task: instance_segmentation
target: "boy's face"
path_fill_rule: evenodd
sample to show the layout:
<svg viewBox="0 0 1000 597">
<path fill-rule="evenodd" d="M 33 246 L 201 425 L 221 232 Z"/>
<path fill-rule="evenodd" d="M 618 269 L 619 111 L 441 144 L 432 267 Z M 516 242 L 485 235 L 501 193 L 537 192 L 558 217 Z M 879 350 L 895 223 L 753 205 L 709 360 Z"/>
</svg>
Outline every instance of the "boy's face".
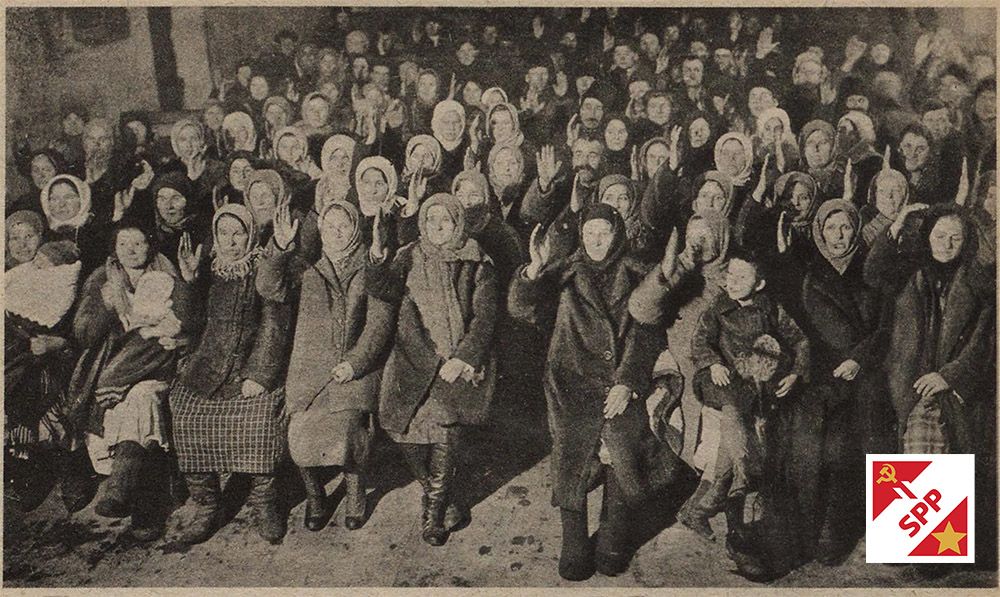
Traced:
<svg viewBox="0 0 1000 597">
<path fill-rule="evenodd" d="M 748 299 L 755 293 L 763 288 L 763 280 L 759 278 L 756 266 L 742 259 L 734 258 L 729 263 L 725 283 L 726 292 L 730 298 L 737 301 Z"/>
</svg>

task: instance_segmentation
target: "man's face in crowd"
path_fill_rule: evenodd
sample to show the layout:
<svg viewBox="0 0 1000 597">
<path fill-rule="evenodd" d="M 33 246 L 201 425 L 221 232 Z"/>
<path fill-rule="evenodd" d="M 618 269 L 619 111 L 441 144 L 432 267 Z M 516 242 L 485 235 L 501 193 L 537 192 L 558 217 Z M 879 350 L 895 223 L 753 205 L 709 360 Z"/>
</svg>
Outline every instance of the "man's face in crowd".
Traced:
<svg viewBox="0 0 1000 597">
<path fill-rule="evenodd" d="M 416 82 L 419 74 L 419 67 L 413 61 L 405 61 L 399 65 L 399 72 L 401 79 L 408 84 L 412 84 Z"/>
<path fill-rule="evenodd" d="M 909 132 L 904 135 L 900 143 L 900 150 L 903 156 L 906 169 L 910 172 L 915 172 L 920 170 L 925 166 L 930 154 L 930 147 L 929 140 L 920 135 Z"/>
<path fill-rule="evenodd" d="M 690 53 L 697 57 L 703 61 L 709 57 L 709 51 L 705 43 L 701 41 L 692 41 L 689 48 Z"/>
<path fill-rule="evenodd" d="M 291 56 L 295 53 L 296 45 L 294 40 L 288 37 L 283 37 L 280 41 L 280 50 L 283 55 L 287 56 Z"/>
<path fill-rule="evenodd" d="M 815 131 L 807 137 L 805 145 L 805 156 L 809 168 L 816 169 L 826 166 L 832 158 L 833 142 L 825 132 L 821 131 Z"/>
<path fill-rule="evenodd" d="M 332 52 L 324 52 L 319 59 L 318 69 L 321 75 L 328 76 L 332 75 L 337 69 L 339 61 L 337 55 Z"/>
<path fill-rule="evenodd" d="M 566 31 L 562 36 L 560 40 L 560 44 L 564 47 L 570 50 L 575 50 L 578 45 L 578 41 L 576 33 L 573 31 Z"/>
<path fill-rule="evenodd" d="M 371 81 L 384 91 L 388 90 L 390 82 L 390 74 L 389 67 L 385 65 L 379 64 L 372 67 L 371 74 Z"/>
<path fill-rule="evenodd" d="M 298 55 L 298 64 L 304 71 L 309 72 L 313 71 L 317 67 L 318 61 L 318 50 L 314 44 L 305 44 L 299 48 Z"/>
<path fill-rule="evenodd" d="M 680 30 L 679 26 L 675 25 L 668 25 L 664 30 L 664 43 L 669 46 L 677 42 L 680 38 Z"/>
<path fill-rule="evenodd" d="M 713 57 L 716 65 L 719 70 L 723 72 L 728 72 L 734 65 L 733 53 L 727 48 L 720 48 L 715 50 Z"/>
<path fill-rule="evenodd" d="M 670 121 L 672 110 L 671 99 L 665 95 L 658 95 L 653 97 L 649 98 L 646 109 L 647 113 L 647 118 L 654 123 L 661 126 L 666 124 Z"/>
<path fill-rule="evenodd" d="M 593 171 L 597 171 L 600 166 L 603 153 L 603 146 L 600 141 L 580 138 L 574 144 L 572 148 L 572 166 L 574 170 L 580 170 L 584 168 L 588 168 Z"/>
<path fill-rule="evenodd" d="M 655 34 L 647 32 L 642 35 L 639 42 L 640 50 L 644 56 L 651 60 L 655 60 L 660 50 L 660 43 L 659 39 Z"/>
<path fill-rule="evenodd" d="M 848 96 L 845 101 L 845 105 L 848 110 L 854 110 L 867 113 L 870 105 L 868 97 L 860 94 L 854 94 Z"/>
<path fill-rule="evenodd" d="M 64 134 L 71 137 L 74 137 L 82 135 L 85 124 L 83 120 L 78 114 L 71 112 L 65 116 L 62 122 L 62 126 Z"/>
<path fill-rule="evenodd" d="M 647 149 L 645 157 L 645 169 L 647 176 L 652 177 L 663 163 L 666 162 L 669 156 L 669 149 L 664 143 L 652 143 Z"/>
<path fill-rule="evenodd" d="M 685 60 L 682 66 L 683 82 L 686 87 L 692 88 L 701 86 L 703 78 L 703 63 L 699 60 Z"/>
<path fill-rule="evenodd" d="M 467 41 L 461 44 L 456 53 L 458 59 L 460 63 L 466 66 L 470 65 L 475 61 L 478 52 L 476 48 L 472 43 Z"/>
<path fill-rule="evenodd" d="M 872 46 L 869 52 L 870 57 L 873 63 L 879 66 L 884 66 L 889 60 L 891 56 L 891 50 L 887 44 L 879 43 Z"/>
<path fill-rule="evenodd" d="M 266 99 L 269 93 L 269 86 L 267 80 L 262 76 L 257 75 L 251 78 L 249 89 L 251 97 L 255 100 L 260 101 Z"/>
<path fill-rule="evenodd" d="M 55 166 L 50 158 L 44 154 L 38 154 L 32 159 L 30 167 L 31 175 L 32 180 L 37 189 L 41 189 L 57 174 Z"/>
<path fill-rule="evenodd" d="M 613 60 L 616 68 L 623 70 L 630 70 L 635 66 L 637 59 L 635 52 L 628 45 L 619 45 L 614 49 Z"/>
<path fill-rule="evenodd" d="M 924 113 L 922 119 L 922 123 L 929 131 L 936 141 L 943 140 L 951 131 L 951 126 L 949 114 L 947 108 L 943 108 L 936 110 L 931 110 Z"/>
<path fill-rule="evenodd" d="M 434 37 L 438 35 L 441 27 L 439 22 L 433 19 L 428 21 L 425 25 L 425 32 L 428 37 Z"/>
<path fill-rule="evenodd" d="M 549 76 L 548 69 L 543 66 L 537 66 L 530 68 L 525 78 L 525 79 L 529 86 L 529 88 L 535 91 L 542 91 L 548 83 Z"/>
<path fill-rule="evenodd" d="M 580 116 L 580 120 L 585 128 L 590 129 L 596 128 L 603 119 L 604 113 L 603 104 L 595 98 L 591 97 L 583 100 L 579 112 Z"/>
<path fill-rule="evenodd" d="M 418 98 L 425 103 L 430 104 L 436 102 L 438 97 L 438 80 L 433 74 L 425 73 L 419 76 L 417 83 L 417 94 Z"/>
</svg>

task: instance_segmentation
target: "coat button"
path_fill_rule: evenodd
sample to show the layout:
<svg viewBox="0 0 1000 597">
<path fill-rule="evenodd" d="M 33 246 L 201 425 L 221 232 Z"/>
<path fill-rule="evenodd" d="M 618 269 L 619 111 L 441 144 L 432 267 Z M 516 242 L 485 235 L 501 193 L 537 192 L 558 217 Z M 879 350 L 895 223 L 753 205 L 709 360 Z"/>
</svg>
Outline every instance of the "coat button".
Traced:
<svg viewBox="0 0 1000 597">
<path fill-rule="evenodd" d="M 604 360 L 608 361 L 612 361 L 613 355 L 611 351 L 604 351 L 603 356 Z"/>
</svg>

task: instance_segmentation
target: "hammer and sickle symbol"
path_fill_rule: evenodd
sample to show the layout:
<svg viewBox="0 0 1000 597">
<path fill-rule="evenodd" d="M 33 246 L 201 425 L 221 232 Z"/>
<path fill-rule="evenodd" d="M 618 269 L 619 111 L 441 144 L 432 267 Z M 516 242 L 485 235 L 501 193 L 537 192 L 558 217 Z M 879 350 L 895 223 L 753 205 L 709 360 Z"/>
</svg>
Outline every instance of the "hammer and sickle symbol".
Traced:
<svg viewBox="0 0 1000 597">
<path fill-rule="evenodd" d="M 896 483 L 898 482 L 895 477 L 896 472 L 892 464 L 886 463 L 881 468 L 879 472 L 879 477 L 876 482 L 876 484 L 880 484 L 884 482 L 892 483 Z"/>
</svg>

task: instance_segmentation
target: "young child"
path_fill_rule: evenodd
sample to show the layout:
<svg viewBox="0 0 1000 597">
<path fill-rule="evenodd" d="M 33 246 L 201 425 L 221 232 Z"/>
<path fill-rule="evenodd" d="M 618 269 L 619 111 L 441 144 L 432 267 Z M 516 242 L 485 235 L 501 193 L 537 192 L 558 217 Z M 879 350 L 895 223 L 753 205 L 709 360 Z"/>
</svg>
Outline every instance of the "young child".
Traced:
<svg viewBox="0 0 1000 597">
<path fill-rule="evenodd" d="M 131 311 L 128 313 L 126 331 L 137 329 L 143 339 L 166 337 L 172 337 L 180 333 L 181 324 L 171 308 L 172 304 L 171 297 L 175 282 L 174 277 L 163 271 L 151 270 L 142 274 L 136 284 L 132 299 Z"/>
<path fill-rule="evenodd" d="M 786 401 L 808 371 L 808 342 L 800 328 L 781 306 L 764 291 L 766 283 L 756 257 L 735 251 L 728 264 L 725 281 L 725 293 L 720 294 L 702 314 L 692 339 L 691 357 L 696 373 L 693 380 L 695 396 L 707 406 L 721 410 L 721 442 L 718 449 L 713 485 L 703 484 L 682 508 L 679 518 L 682 523 L 706 538 L 713 537 L 708 518 L 725 508 L 729 538 L 740 535 L 744 497 L 762 473 L 763 454 L 766 447 L 764 433 L 771 413 Z"/>
</svg>

